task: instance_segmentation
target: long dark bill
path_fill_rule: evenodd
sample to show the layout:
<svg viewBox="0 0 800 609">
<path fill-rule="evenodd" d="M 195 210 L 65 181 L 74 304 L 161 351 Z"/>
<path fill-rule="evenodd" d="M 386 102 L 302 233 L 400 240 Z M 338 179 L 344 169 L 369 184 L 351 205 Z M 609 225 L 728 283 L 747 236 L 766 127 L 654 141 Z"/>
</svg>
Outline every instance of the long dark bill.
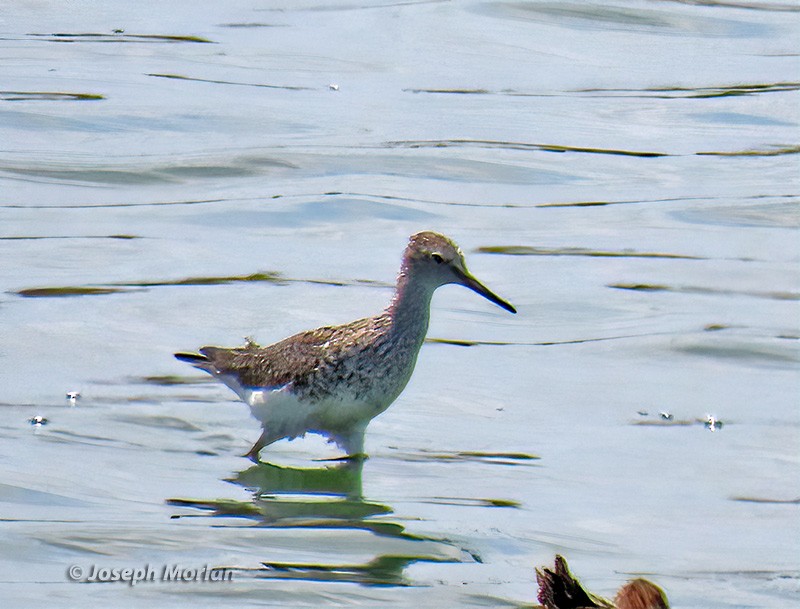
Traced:
<svg viewBox="0 0 800 609">
<path fill-rule="evenodd" d="M 454 268 L 454 272 L 461 284 L 469 288 L 509 312 L 514 314 L 517 312 L 514 306 L 509 303 L 498 296 L 490 290 L 476 278 L 468 272 L 464 272 Z"/>
</svg>

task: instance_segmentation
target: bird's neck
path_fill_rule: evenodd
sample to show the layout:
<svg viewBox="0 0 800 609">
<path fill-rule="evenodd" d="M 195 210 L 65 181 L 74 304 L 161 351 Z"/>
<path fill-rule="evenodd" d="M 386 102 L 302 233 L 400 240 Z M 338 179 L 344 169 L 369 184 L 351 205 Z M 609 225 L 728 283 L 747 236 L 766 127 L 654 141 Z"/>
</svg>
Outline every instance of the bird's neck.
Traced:
<svg viewBox="0 0 800 609">
<path fill-rule="evenodd" d="M 421 345 L 427 332 L 430 316 L 430 305 L 432 296 L 437 286 L 432 284 L 423 277 L 416 276 L 404 268 L 399 274 L 395 293 L 390 304 L 387 308 L 387 312 L 392 321 L 393 331 L 417 342 Z"/>
</svg>

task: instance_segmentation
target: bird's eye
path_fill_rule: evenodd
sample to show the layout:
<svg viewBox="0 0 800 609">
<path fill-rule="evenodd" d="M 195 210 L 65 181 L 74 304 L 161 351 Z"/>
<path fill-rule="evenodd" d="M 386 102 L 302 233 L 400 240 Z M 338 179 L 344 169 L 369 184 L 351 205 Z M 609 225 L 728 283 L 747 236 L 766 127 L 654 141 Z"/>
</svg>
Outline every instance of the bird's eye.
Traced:
<svg viewBox="0 0 800 609">
<path fill-rule="evenodd" d="M 444 259 L 440 254 L 436 253 L 431 253 L 431 258 L 438 264 L 442 264 L 444 261 Z"/>
</svg>

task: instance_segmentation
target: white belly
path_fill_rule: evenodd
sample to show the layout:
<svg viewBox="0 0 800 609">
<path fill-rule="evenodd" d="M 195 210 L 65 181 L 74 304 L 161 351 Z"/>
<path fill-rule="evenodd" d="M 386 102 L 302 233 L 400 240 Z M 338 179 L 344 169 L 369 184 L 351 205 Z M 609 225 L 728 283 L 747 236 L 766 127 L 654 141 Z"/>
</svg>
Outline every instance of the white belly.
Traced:
<svg viewBox="0 0 800 609">
<path fill-rule="evenodd" d="M 307 432 L 317 432 L 333 435 L 347 434 L 354 431 L 363 431 L 371 420 L 386 409 L 396 396 L 391 396 L 392 400 L 370 401 L 348 399 L 348 396 L 312 401 L 298 398 L 285 387 L 277 390 L 261 389 L 246 389 L 241 397 L 249 406 L 253 415 L 271 435 L 292 438 L 301 436 Z"/>
</svg>

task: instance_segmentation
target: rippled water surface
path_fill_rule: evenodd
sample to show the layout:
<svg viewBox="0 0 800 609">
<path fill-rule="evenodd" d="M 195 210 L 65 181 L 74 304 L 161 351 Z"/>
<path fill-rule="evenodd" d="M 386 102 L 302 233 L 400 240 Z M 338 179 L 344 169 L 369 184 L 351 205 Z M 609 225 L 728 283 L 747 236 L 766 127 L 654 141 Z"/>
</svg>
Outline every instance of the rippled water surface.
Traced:
<svg viewBox="0 0 800 609">
<path fill-rule="evenodd" d="M 157 607 L 190 606 L 520 607 L 536 605 L 535 568 L 562 553 L 589 589 L 607 596 L 638 573 L 662 585 L 675 608 L 783 608 L 800 594 L 800 326 L 798 162 L 800 151 L 800 12 L 794 3 L 638 1 L 596 2 L 309 2 L 167 3 L 13 2 L 0 15 L 0 432 L 0 598 L 5 606 Z M 407 236 L 420 229 L 440 230 L 460 242 L 473 272 L 520 310 L 514 317 L 458 286 L 436 292 L 429 337 L 407 390 L 367 431 L 365 464 L 319 461 L 338 454 L 319 437 L 279 443 L 264 450 L 259 467 L 240 457 L 260 433 L 244 404 L 170 355 L 206 344 L 238 345 L 248 336 L 265 344 L 307 328 L 373 314 L 386 304 Z M 230 582 L 75 583 L 66 576 L 71 565 L 88 572 L 113 568 L 230 567 Z"/>
</svg>

